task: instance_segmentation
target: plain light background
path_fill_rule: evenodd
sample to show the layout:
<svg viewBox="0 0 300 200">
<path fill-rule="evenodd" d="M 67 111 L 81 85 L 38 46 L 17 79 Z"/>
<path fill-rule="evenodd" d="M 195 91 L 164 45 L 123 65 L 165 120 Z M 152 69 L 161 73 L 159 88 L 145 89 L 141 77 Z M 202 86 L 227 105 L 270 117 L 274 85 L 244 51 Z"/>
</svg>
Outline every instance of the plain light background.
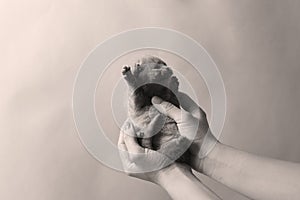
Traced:
<svg viewBox="0 0 300 200">
<path fill-rule="evenodd" d="M 115 0 L 107 1 L 101 0 L 32 0 L 28 1 L 14 0 L 0 0 L 0 64 L 0 135 L 0 199 L 16 200 L 21 199 L 31 200 L 42 199 L 46 200 L 117 199 L 169 199 L 168 195 L 158 186 L 128 177 L 104 166 L 91 157 L 81 144 L 76 131 L 72 116 L 72 89 L 76 74 L 82 61 L 95 46 L 112 35 L 128 29 L 149 26 L 165 27 L 180 31 L 194 38 L 205 47 L 219 67 L 224 80 L 227 96 L 227 116 L 221 139 L 224 143 L 252 153 L 290 161 L 300 162 L 299 128 L 300 116 L 300 68 L 299 64 L 300 52 L 300 1 L 294 0 L 173 0 L 158 1 L 133 0 L 129 1 Z M 248 199 L 213 181 L 201 176 L 202 180 L 225 199 Z M 201 85 L 198 96 L 201 97 L 202 106 L 209 112 L 210 108 L 209 99 L 205 86 Z M 168 61 L 181 68 L 180 59 L 175 60 L 169 55 Z M 101 112 L 101 104 L 97 104 L 97 111 Z M 117 69 L 113 76 L 119 76 Z"/>
</svg>

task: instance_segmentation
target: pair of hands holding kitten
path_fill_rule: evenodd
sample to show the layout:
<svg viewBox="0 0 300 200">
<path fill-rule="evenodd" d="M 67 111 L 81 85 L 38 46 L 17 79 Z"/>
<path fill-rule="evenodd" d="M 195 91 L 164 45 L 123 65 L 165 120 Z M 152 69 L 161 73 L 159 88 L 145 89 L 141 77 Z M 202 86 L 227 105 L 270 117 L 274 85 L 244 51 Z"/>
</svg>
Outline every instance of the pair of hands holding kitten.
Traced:
<svg viewBox="0 0 300 200">
<path fill-rule="evenodd" d="M 165 101 L 158 97 L 152 97 L 152 105 L 163 115 L 167 116 L 175 120 L 180 133 L 180 136 L 173 141 L 168 142 L 167 148 L 160 152 L 145 148 L 139 145 L 135 136 L 135 131 L 133 125 L 127 120 L 121 129 L 118 145 L 124 168 L 128 175 L 158 184 L 164 187 L 163 185 L 167 186 L 171 179 L 176 177 L 180 174 L 196 180 L 193 176 L 190 167 L 197 171 L 201 172 L 201 159 L 205 157 L 217 142 L 213 135 L 211 134 L 205 112 L 187 95 L 183 93 L 179 93 L 177 96 L 181 104 L 181 109 Z M 184 148 L 188 145 L 190 145 L 189 149 L 190 157 L 190 162 L 185 164 L 181 163 L 175 163 L 176 158 L 181 155 L 172 155 L 172 152 L 182 152 L 182 148 Z M 155 129 L 155 127 L 149 127 L 146 129 L 150 131 Z M 155 126 L 155 123 L 150 123 L 149 126 Z M 145 135 L 153 135 L 153 133 L 145 133 Z M 168 191 L 171 196 L 176 197 L 171 194 L 172 192 Z M 164 177 L 165 175 L 170 176 L 172 177 Z"/>
<path fill-rule="evenodd" d="M 288 199 L 290 200 L 299 199 L 300 193 L 300 164 L 256 155 L 233 148 L 217 141 L 211 133 L 209 127 L 205 112 L 189 97 L 183 93 L 179 93 L 178 98 L 181 104 L 180 109 L 170 103 L 164 101 L 157 97 L 152 97 L 152 104 L 160 113 L 175 120 L 180 133 L 179 137 L 169 143 L 163 151 L 156 151 L 146 148 L 141 147 L 138 143 L 135 136 L 135 130 L 128 120 L 122 127 L 118 144 L 120 151 L 121 158 L 124 168 L 128 175 L 160 185 L 174 199 L 183 199 L 187 200 L 200 199 L 221 199 L 219 196 L 207 187 L 192 173 L 191 168 L 221 183 L 243 195 L 252 199 L 277 200 Z M 189 162 L 184 164 L 183 163 L 173 162 L 178 158 L 171 153 L 177 151 L 190 144 L 189 150 L 190 156 Z M 155 130 L 155 123 L 150 123 L 148 130 Z M 153 135 L 150 132 L 144 134 Z"/>
</svg>

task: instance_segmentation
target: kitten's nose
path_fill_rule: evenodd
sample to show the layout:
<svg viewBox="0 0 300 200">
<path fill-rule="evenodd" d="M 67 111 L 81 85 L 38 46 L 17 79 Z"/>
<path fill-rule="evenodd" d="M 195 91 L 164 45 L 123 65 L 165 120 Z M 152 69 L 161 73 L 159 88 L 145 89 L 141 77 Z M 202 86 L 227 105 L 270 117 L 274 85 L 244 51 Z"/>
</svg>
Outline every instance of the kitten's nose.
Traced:
<svg viewBox="0 0 300 200">
<path fill-rule="evenodd" d="M 134 64 L 136 65 L 134 66 L 138 67 L 142 64 L 139 62 L 138 62 Z"/>
</svg>

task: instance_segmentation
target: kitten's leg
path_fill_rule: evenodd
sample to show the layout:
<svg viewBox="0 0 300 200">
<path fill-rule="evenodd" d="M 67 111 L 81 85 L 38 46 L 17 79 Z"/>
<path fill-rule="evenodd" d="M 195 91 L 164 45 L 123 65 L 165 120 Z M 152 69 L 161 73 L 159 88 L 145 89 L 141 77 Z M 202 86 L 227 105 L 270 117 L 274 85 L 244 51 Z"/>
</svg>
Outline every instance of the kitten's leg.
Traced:
<svg viewBox="0 0 300 200">
<path fill-rule="evenodd" d="M 136 79 L 131 70 L 130 66 L 127 66 L 127 65 L 123 67 L 122 72 L 124 78 L 129 88 L 129 115 L 133 117 L 134 118 L 138 117 L 138 116 L 143 113 L 140 112 L 143 104 L 144 104 L 145 100 L 144 93 L 143 95 L 143 91 L 141 88 L 137 89 Z"/>
<path fill-rule="evenodd" d="M 176 76 L 172 76 L 169 81 L 169 89 L 173 91 L 172 92 L 176 94 L 178 92 L 179 86 L 179 82 Z"/>
<path fill-rule="evenodd" d="M 129 88 L 129 105 L 128 109 L 129 115 L 133 120 L 133 121 L 137 120 L 139 116 L 143 114 L 142 107 L 145 101 L 145 97 L 141 88 L 137 90 L 136 80 L 133 74 L 132 74 L 130 66 L 124 66 L 122 70 L 122 72 L 123 76 L 126 81 Z M 144 131 L 140 131 L 137 133 L 140 138 L 138 138 L 138 143 L 139 141 L 140 145 L 146 148 L 152 148 L 152 143 L 150 138 L 143 138 L 144 134 Z"/>
<path fill-rule="evenodd" d="M 127 66 L 127 65 L 123 67 L 122 72 L 123 76 L 127 83 L 129 87 L 129 89 L 133 91 L 135 89 L 136 85 L 136 80 L 133 74 L 132 74 L 130 66 Z"/>
</svg>

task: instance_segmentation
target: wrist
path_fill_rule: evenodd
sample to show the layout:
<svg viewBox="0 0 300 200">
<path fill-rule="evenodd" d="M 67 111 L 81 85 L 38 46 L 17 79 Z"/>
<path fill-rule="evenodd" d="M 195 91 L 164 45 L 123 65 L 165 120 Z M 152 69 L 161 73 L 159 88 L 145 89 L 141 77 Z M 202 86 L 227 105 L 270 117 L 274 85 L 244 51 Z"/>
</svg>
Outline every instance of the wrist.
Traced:
<svg viewBox="0 0 300 200">
<path fill-rule="evenodd" d="M 193 174 L 188 166 L 176 163 L 172 165 L 172 166 L 162 173 L 160 175 L 157 180 L 158 180 L 157 184 L 161 186 L 171 197 L 172 199 L 177 200 L 185 199 L 189 200 L 208 199 L 219 199 L 216 194 L 214 194 L 211 190 L 201 183 L 201 181 L 195 176 Z"/>
<path fill-rule="evenodd" d="M 198 166 L 199 172 L 200 172 L 210 177 L 214 176 L 213 175 L 213 174 L 217 168 L 219 157 L 222 157 L 222 149 L 224 145 L 218 141 L 215 145 L 213 149 L 209 152 L 209 154 L 200 161 Z"/>
<path fill-rule="evenodd" d="M 213 155 L 214 155 L 213 151 L 215 151 L 216 147 L 220 145 L 220 143 L 211 132 L 210 129 L 206 132 L 208 133 L 200 140 L 197 140 L 193 142 L 190 149 L 191 155 L 190 163 L 189 163 L 192 168 L 197 171 L 203 173 L 203 163 L 207 163 L 204 161 L 210 160 L 209 158 Z"/>
<path fill-rule="evenodd" d="M 164 188 L 168 187 L 171 184 L 177 181 L 178 179 L 178 177 L 192 177 L 193 175 L 190 168 L 186 165 L 181 164 L 177 163 L 175 163 L 159 171 L 156 175 L 153 181 L 155 183 L 159 185 Z"/>
<path fill-rule="evenodd" d="M 201 157 L 197 155 L 193 155 L 191 159 L 190 166 L 195 170 L 199 172 L 207 175 L 211 173 L 215 167 L 216 162 L 214 162 L 218 159 L 216 158 L 221 155 L 221 152 L 220 147 L 221 149 L 223 144 L 216 140 L 214 143 L 213 148 L 209 151 L 205 157 Z"/>
</svg>

